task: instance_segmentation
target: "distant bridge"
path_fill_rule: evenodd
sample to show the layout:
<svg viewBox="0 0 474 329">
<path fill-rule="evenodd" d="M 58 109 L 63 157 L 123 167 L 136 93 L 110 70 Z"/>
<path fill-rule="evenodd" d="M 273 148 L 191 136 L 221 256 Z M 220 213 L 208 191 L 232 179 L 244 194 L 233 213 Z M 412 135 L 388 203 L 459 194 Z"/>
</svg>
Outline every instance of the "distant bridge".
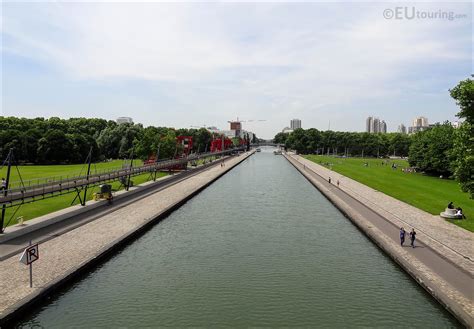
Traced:
<svg viewBox="0 0 474 329">
<path fill-rule="evenodd" d="M 252 147 L 267 146 L 282 147 L 285 145 L 281 144 L 275 143 L 268 141 L 263 142 L 255 143 L 251 144 Z"/>
</svg>

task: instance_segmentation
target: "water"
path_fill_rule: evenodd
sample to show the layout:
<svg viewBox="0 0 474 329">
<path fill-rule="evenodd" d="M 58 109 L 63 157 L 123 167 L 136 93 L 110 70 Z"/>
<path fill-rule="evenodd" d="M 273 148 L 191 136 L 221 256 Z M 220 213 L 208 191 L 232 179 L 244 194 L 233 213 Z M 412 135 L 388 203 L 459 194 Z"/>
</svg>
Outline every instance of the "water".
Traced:
<svg viewBox="0 0 474 329">
<path fill-rule="evenodd" d="M 81 280 L 56 296 L 51 301 L 22 322 L 19 326 L 70 327 L 219 326 L 306 326 L 331 327 L 404 327 L 436 328 L 457 327 L 456 321 L 345 218 L 281 156 L 274 156 L 268 147 L 246 160 L 124 250 Z"/>
</svg>

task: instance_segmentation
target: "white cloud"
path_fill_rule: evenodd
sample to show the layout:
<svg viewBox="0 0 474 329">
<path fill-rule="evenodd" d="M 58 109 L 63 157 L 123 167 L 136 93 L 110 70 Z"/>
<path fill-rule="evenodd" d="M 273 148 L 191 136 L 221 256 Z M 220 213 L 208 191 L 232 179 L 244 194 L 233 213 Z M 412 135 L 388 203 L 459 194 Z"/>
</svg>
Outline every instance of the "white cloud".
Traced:
<svg viewBox="0 0 474 329">
<path fill-rule="evenodd" d="M 21 4 L 5 4 L 3 33 L 9 38 L 4 51 L 41 60 L 52 65 L 70 79 L 108 81 L 133 79 L 168 82 L 177 89 L 169 89 L 168 94 L 176 99 L 176 103 L 185 104 L 195 109 L 204 108 L 227 109 L 229 113 L 241 115 L 271 117 L 279 121 L 267 134 L 290 116 L 314 116 L 314 112 L 322 113 L 330 106 L 344 105 L 361 100 L 388 98 L 403 92 L 405 86 L 401 78 L 426 67 L 427 62 L 439 65 L 469 61 L 471 56 L 470 47 L 460 46 L 468 37 L 465 32 L 471 18 L 455 21 L 387 20 L 382 17 L 383 8 L 396 6 L 389 3 L 368 5 L 326 4 L 262 4 L 198 3 L 152 4 L 113 3 L 33 4 L 34 11 Z M 423 9 L 453 8 L 457 11 L 466 11 L 469 7 L 465 4 L 416 4 Z M 416 80 L 406 84 L 415 88 L 419 87 Z"/>
</svg>

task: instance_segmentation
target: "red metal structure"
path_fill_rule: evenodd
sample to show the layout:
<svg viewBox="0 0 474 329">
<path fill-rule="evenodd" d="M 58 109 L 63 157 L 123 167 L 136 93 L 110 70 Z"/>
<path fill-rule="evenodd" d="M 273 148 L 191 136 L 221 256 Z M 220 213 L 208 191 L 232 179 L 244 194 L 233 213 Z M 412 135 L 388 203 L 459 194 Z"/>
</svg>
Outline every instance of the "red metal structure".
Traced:
<svg viewBox="0 0 474 329">
<path fill-rule="evenodd" d="M 188 156 L 191 152 L 193 145 L 193 140 L 192 136 L 177 136 L 176 141 L 177 139 L 177 143 L 182 145 L 183 149 L 183 151 L 181 155 L 178 157 L 183 157 Z"/>
<path fill-rule="evenodd" d="M 233 144 L 232 140 L 226 137 L 224 137 L 224 139 L 221 137 L 215 137 L 211 142 L 211 152 L 219 152 L 230 148 L 234 145 Z M 223 148 L 224 145 L 224 150 Z M 224 144 L 223 142 L 224 140 Z"/>
</svg>

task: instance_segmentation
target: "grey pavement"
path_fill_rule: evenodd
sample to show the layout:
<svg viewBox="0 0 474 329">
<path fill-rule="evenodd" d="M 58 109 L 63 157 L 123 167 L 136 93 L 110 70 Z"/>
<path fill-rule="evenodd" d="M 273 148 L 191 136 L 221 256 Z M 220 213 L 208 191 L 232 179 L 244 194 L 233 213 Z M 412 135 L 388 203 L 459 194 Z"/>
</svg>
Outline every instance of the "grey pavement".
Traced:
<svg viewBox="0 0 474 329">
<path fill-rule="evenodd" d="M 472 326 L 474 317 L 473 301 L 474 295 L 474 280 L 472 272 L 472 258 L 473 234 L 442 220 L 432 221 L 433 215 L 427 214 L 409 205 L 401 205 L 399 201 L 392 198 L 319 165 L 294 154 L 289 153 L 285 156 L 293 165 L 337 205 L 345 211 L 358 224 L 359 228 L 370 236 L 400 264 L 401 263 L 429 291 L 434 295 L 451 310 L 458 310 L 467 325 Z M 399 227 L 404 225 L 407 232 L 410 227 L 398 220 L 399 216 L 415 224 L 418 232 L 415 248 L 411 248 L 407 237 L 404 247 L 400 246 L 399 235 Z M 338 179 L 342 183 L 339 188 L 334 184 Z M 397 216 L 385 216 L 395 211 Z M 327 182 L 330 176 L 333 183 Z M 442 229 L 447 225 L 450 229 Z M 390 210 L 384 212 L 384 207 Z M 450 241 L 457 238 L 459 241 Z"/>
</svg>

